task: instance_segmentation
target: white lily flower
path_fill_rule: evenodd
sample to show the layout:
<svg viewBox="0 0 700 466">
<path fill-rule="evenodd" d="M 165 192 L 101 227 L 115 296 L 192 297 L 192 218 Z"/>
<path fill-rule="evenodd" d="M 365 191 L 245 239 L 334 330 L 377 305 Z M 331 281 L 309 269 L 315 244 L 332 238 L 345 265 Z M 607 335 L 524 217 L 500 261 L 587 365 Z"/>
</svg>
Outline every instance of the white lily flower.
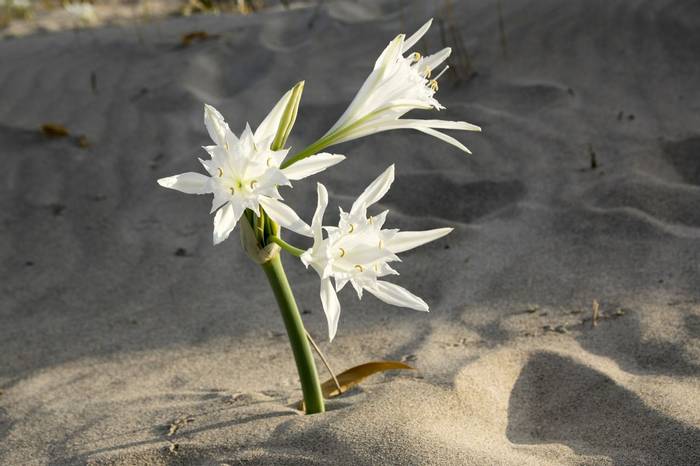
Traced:
<svg viewBox="0 0 700 466">
<path fill-rule="evenodd" d="M 328 321 L 330 341 L 335 337 L 340 313 L 340 304 L 336 295 L 349 281 L 357 293 L 358 298 L 362 298 L 364 289 L 386 303 L 421 311 L 430 310 L 426 302 L 401 286 L 378 279 L 385 276 L 399 274 L 388 264 L 393 261 L 400 261 L 398 254 L 442 237 L 451 232 L 453 228 L 444 228 L 414 232 L 401 232 L 397 229 L 382 229 L 388 212 L 384 211 L 380 215 L 367 217 L 367 208 L 381 199 L 388 191 L 394 179 L 394 166 L 392 165 L 366 188 L 353 204 L 349 213 L 342 210 L 338 227 L 322 227 L 322 221 L 328 202 L 327 190 L 321 183 L 317 184 L 318 202 L 311 226 L 314 240 L 313 246 L 302 254 L 300 258 L 307 268 L 311 266 L 321 277 L 321 302 Z M 323 237 L 323 230 L 327 231 L 327 237 Z M 335 287 L 331 282 L 331 277 L 335 282 Z"/>
<path fill-rule="evenodd" d="M 404 56 L 423 36 L 431 26 L 432 18 L 415 33 L 407 39 L 401 34 L 391 41 L 376 62 L 373 70 L 345 112 L 333 126 L 320 140 L 328 142 L 323 147 L 384 131 L 402 128 L 414 129 L 438 138 L 457 147 L 465 152 L 471 153 L 466 147 L 454 138 L 436 130 L 447 129 L 474 131 L 481 131 L 480 127 L 466 122 L 456 121 L 401 119 L 408 111 L 415 109 L 432 109 L 439 110 L 444 108 L 434 97 L 438 87 L 437 80 L 448 69 L 447 65 L 435 75 L 436 70 L 451 55 L 451 48 L 445 48 L 432 55 L 424 56 L 417 52 Z"/>
<path fill-rule="evenodd" d="M 248 124 L 239 138 L 230 130 L 222 115 L 212 106 L 205 104 L 204 123 L 215 145 L 203 147 L 211 157 L 210 161 L 199 159 L 210 176 L 192 172 L 159 179 L 158 183 L 164 187 L 190 194 L 214 194 L 211 213 L 216 212 L 214 222 L 213 243 L 218 244 L 227 238 L 246 209 L 250 209 L 256 212 L 262 207 L 271 218 L 283 227 L 307 236 L 311 236 L 311 229 L 292 209 L 282 202 L 277 188 L 284 185 L 291 186 L 290 180 L 299 180 L 322 171 L 344 160 L 344 155 L 323 153 L 312 156 L 283 169 L 279 167 L 289 151 L 270 149 L 282 117 L 292 94 L 291 89 L 279 101 L 254 133 Z"/>
</svg>

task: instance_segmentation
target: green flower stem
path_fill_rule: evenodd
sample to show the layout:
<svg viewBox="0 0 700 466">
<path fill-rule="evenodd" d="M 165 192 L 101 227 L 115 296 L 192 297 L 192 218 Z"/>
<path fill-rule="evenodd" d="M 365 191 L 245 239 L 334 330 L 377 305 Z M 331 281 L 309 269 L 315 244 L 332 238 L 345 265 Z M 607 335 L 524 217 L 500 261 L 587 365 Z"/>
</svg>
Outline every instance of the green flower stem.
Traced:
<svg viewBox="0 0 700 466">
<path fill-rule="evenodd" d="M 269 236 L 268 239 L 269 241 L 273 242 L 289 253 L 299 258 L 305 251 L 290 244 L 286 242 L 277 236 Z"/>
<path fill-rule="evenodd" d="M 301 383 L 306 413 L 310 414 L 325 412 L 324 401 L 312 353 L 307 339 L 306 332 L 291 289 L 282 266 L 280 255 L 278 253 L 274 258 L 262 264 L 263 268 L 278 303 L 285 325 L 292 349 Z"/>
</svg>

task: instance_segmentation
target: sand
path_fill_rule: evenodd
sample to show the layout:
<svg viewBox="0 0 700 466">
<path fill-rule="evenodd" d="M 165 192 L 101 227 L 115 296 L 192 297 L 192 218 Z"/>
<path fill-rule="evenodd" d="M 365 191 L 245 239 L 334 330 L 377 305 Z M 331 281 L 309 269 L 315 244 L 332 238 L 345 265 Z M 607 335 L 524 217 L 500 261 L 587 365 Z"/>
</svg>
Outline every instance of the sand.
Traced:
<svg viewBox="0 0 700 466">
<path fill-rule="evenodd" d="M 407 230 L 455 226 L 454 234 L 403 256 L 398 281 L 430 302 L 430 314 L 390 307 L 369 296 L 359 303 L 349 289 L 341 293 L 343 309 L 337 338 L 330 345 L 319 301 L 317 276 L 289 258 L 285 262 L 308 327 L 336 370 L 377 359 L 408 360 L 418 371 L 378 375 L 328 405 L 328 413 L 302 417 L 293 405 L 301 396 L 283 325 L 261 271 L 244 256 L 235 238 L 213 248 L 208 199 L 162 190 L 154 181 L 161 176 L 200 169 L 194 156 L 208 140 L 201 119 L 203 100 L 219 108 L 238 132 L 247 120 L 256 125 L 279 96 L 298 80 L 307 79 L 300 117 L 290 142 L 297 149 L 322 134 L 348 104 L 379 52 L 397 32 L 414 30 L 429 15 L 445 14 L 422 2 L 400 8 L 396 2 L 328 3 L 323 7 L 240 16 L 173 18 L 142 25 L 38 34 L 0 42 L 0 414 L 0 465 L 145 464 L 564 464 L 700 464 L 700 85 L 700 4 L 692 1 L 503 1 L 500 20 L 496 2 L 455 2 L 450 17 L 466 55 L 457 61 L 461 79 L 451 73 L 442 83 L 438 98 L 448 107 L 440 117 L 480 123 L 484 133 L 458 135 L 475 153 L 470 158 L 428 136 L 406 132 L 383 134 L 337 147 L 349 160 L 315 178 L 328 186 L 332 204 L 346 206 L 386 165 L 397 162 L 397 181 L 379 207 L 392 209 L 389 225 Z M 298 183 L 285 197 L 306 219 L 313 213 L 314 182 Z M 48 121 L 64 125 L 74 137 L 49 139 L 37 129 Z M 203 29 L 214 37 L 181 48 L 181 35 Z M 433 50 L 442 44 L 437 26 L 420 46 Z M 594 328 L 590 319 L 593 299 L 603 313 Z M 77 144 L 80 133 L 87 137 L 87 149 Z"/>
</svg>

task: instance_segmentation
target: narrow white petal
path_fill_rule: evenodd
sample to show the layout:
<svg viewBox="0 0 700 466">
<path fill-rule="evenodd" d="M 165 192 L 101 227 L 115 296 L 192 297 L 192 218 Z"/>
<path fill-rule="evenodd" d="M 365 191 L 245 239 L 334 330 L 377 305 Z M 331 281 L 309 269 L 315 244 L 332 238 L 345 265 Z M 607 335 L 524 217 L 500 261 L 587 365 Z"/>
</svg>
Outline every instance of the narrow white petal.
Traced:
<svg viewBox="0 0 700 466">
<path fill-rule="evenodd" d="M 412 48 L 427 32 L 431 26 L 433 20 L 432 18 L 426 22 L 418 31 L 413 34 L 407 39 L 405 41 L 403 45 L 402 52 L 403 53 Z"/>
<path fill-rule="evenodd" d="M 217 145 L 224 146 L 226 143 L 226 135 L 228 127 L 221 113 L 212 106 L 205 103 L 204 120 L 205 126 L 211 138 L 215 143 Z"/>
<path fill-rule="evenodd" d="M 380 281 L 365 287 L 365 289 L 381 300 L 389 304 L 397 306 L 404 307 L 420 311 L 429 311 L 429 307 L 425 301 L 402 287 L 389 282 Z"/>
<path fill-rule="evenodd" d="M 280 119 L 283 114 L 285 109 L 292 94 L 292 88 L 283 95 L 270 112 L 261 123 L 256 130 L 254 136 L 256 141 L 275 136 L 278 129 Z"/>
<path fill-rule="evenodd" d="M 471 131 L 481 132 L 481 128 L 479 126 L 469 123 L 461 121 L 433 120 L 408 119 L 404 120 L 400 120 L 410 124 L 419 125 L 437 129 L 447 129 Z"/>
<path fill-rule="evenodd" d="M 321 281 L 321 288 L 320 293 L 323 309 L 328 322 L 329 336 L 329 340 L 332 341 L 336 334 L 339 320 L 340 310 L 341 310 L 339 301 L 330 279 L 331 278 L 326 278 Z"/>
<path fill-rule="evenodd" d="M 260 196 L 259 202 L 272 219 L 283 227 L 302 235 L 312 237 L 313 235 L 310 227 L 289 207 L 280 201 L 264 196 Z"/>
<path fill-rule="evenodd" d="M 453 231 L 453 228 L 441 228 L 425 231 L 414 231 L 398 232 L 390 239 L 385 242 L 385 247 L 396 254 L 415 248 L 427 243 L 443 237 Z"/>
<path fill-rule="evenodd" d="M 213 243 L 216 245 L 227 239 L 231 232 L 235 227 L 240 215 L 236 215 L 236 212 L 231 202 L 224 207 L 218 210 L 215 216 L 214 220 Z"/>
<path fill-rule="evenodd" d="M 471 154 L 470 150 L 456 139 L 453 137 L 440 132 L 431 128 L 425 127 L 417 127 L 413 128 L 424 133 L 430 135 L 450 144 L 469 154 Z"/>
<path fill-rule="evenodd" d="M 423 69 L 427 68 L 434 72 L 440 64 L 446 60 L 451 54 L 452 49 L 450 47 L 446 47 L 438 52 L 424 58 L 420 65 Z M 438 79 L 438 76 L 435 76 L 434 79 Z"/>
<path fill-rule="evenodd" d="M 189 194 L 206 194 L 212 192 L 209 183 L 210 177 L 194 172 L 185 173 L 160 179 L 157 180 L 158 184 L 166 188 L 177 190 Z"/>
<path fill-rule="evenodd" d="M 379 201 L 388 191 L 394 180 L 394 165 L 392 164 L 376 179 L 369 185 L 353 204 L 350 213 L 351 215 L 361 212 L 362 208 L 365 212 L 367 207 Z"/>
<path fill-rule="evenodd" d="M 328 204 L 328 194 L 324 185 L 320 183 L 317 183 L 317 206 L 312 221 L 312 227 L 315 243 L 322 241 L 322 223 L 324 214 Z"/>
<path fill-rule="evenodd" d="M 343 161 L 346 156 L 338 154 L 320 153 L 301 160 L 282 170 L 285 176 L 290 180 L 299 180 L 315 174 Z"/>
</svg>

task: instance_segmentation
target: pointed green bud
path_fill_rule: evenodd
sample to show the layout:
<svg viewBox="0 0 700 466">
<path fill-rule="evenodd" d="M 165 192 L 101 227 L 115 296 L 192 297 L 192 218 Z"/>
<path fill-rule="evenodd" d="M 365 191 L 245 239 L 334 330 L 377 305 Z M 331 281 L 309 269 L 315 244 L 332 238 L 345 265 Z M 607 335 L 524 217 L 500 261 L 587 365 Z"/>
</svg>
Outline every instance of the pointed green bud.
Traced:
<svg viewBox="0 0 700 466">
<path fill-rule="evenodd" d="M 271 150 L 279 150 L 283 148 L 288 138 L 296 119 L 299 105 L 304 86 L 304 81 L 301 81 L 293 87 L 292 92 L 285 109 L 280 119 L 279 124 L 275 138 L 271 146 Z"/>
</svg>

